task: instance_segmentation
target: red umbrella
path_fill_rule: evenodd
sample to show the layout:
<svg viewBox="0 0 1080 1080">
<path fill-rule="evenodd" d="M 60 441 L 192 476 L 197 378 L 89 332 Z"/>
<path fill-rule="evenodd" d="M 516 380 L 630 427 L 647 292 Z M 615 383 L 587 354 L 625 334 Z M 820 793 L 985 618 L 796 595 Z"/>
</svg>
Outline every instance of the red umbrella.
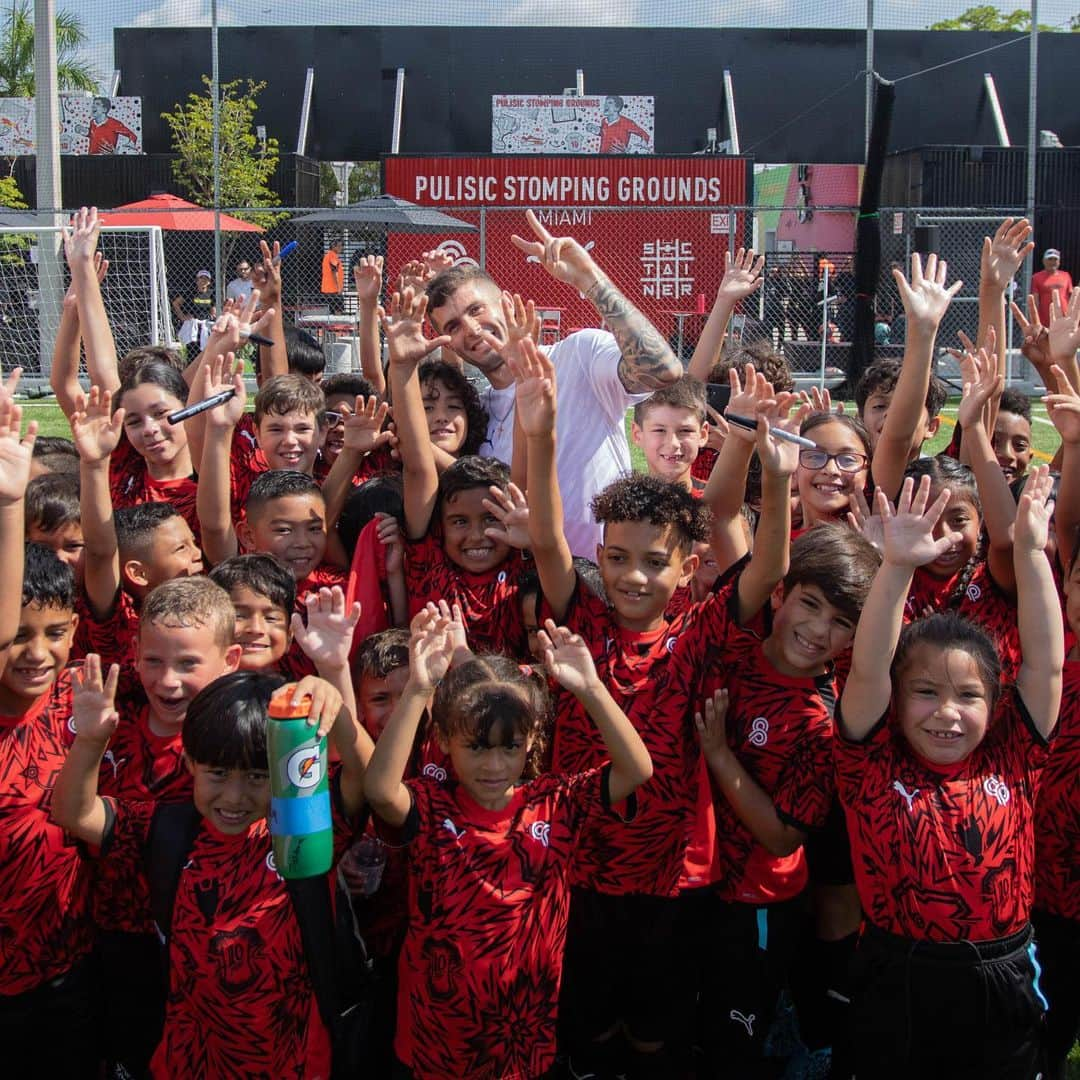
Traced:
<svg viewBox="0 0 1080 1080">
<path fill-rule="evenodd" d="M 104 213 L 105 224 L 121 226 L 158 226 L 165 230 L 210 232 L 215 228 L 214 212 L 200 207 L 178 196 L 167 193 L 153 195 L 146 199 L 124 205 Z M 263 229 L 256 225 L 222 213 L 219 216 L 221 231 L 263 233 Z"/>
</svg>

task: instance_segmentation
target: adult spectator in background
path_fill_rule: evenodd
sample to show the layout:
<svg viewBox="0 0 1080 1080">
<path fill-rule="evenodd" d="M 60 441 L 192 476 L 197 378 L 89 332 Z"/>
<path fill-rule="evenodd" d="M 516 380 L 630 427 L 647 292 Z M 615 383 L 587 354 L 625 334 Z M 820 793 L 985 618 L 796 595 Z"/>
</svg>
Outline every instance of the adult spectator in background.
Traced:
<svg viewBox="0 0 1080 1080">
<path fill-rule="evenodd" d="M 343 297 L 344 281 L 344 269 L 341 258 L 343 243 L 341 238 L 334 238 L 322 260 L 320 289 L 323 299 L 328 305 L 330 313 L 342 313 L 344 309 Z"/>
<path fill-rule="evenodd" d="M 526 216 L 536 241 L 514 236 L 513 243 L 527 255 L 535 255 L 548 274 L 582 293 L 600 313 L 608 330 L 588 329 L 571 334 L 547 350 L 555 367 L 558 408 L 557 469 L 564 502 L 565 534 L 574 554 L 594 558 L 602 534 L 589 509 L 592 497 L 632 468 L 624 423 L 628 408 L 681 377 L 683 370 L 664 338 L 617 288 L 576 239 L 552 237 L 529 210 Z M 526 310 L 503 304 L 499 285 L 476 266 L 459 265 L 440 273 L 427 284 L 428 315 L 437 333 L 450 337 L 450 349 L 485 375 L 491 386 L 482 399 L 489 418 L 487 437 L 478 452 L 512 464 L 515 396 L 515 382 L 503 357 L 530 328 Z"/>
<path fill-rule="evenodd" d="M 209 270 L 201 269 L 197 272 L 194 290 L 175 296 L 172 301 L 172 309 L 180 325 L 178 340 L 186 346 L 195 345 L 197 350 L 203 346 L 208 335 L 210 326 L 217 317 L 216 307 L 211 286 L 212 277 Z"/>
<path fill-rule="evenodd" d="M 1052 301 L 1053 295 L 1057 292 L 1061 293 L 1060 299 L 1063 312 L 1066 307 L 1073 288 L 1073 282 L 1069 273 L 1060 269 L 1060 251 L 1055 248 L 1048 248 L 1043 255 L 1043 270 L 1033 275 L 1031 283 L 1031 291 L 1036 296 L 1041 323 L 1045 326 L 1049 326 Z"/>
<path fill-rule="evenodd" d="M 246 303 L 254 287 L 251 277 L 251 265 L 248 259 L 240 259 L 235 268 L 237 276 L 229 282 L 226 288 L 226 299 L 239 300 L 242 304 Z"/>
</svg>

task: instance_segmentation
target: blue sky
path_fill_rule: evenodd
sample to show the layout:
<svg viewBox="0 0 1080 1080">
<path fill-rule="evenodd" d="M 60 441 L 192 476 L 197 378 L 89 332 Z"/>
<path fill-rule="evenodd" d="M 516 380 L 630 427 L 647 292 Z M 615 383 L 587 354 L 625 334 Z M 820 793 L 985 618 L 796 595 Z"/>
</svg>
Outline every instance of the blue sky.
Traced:
<svg viewBox="0 0 1080 1080">
<path fill-rule="evenodd" d="M 716 26 L 809 27 L 850 28 L 865 25 L 866 0 L 689 0 L 677 5 L 670 0 L 494 0 L 412 0 L 407 4 L 392 0 L 219 0 L 219 18 L 223 25 L 401 24 L 512 25 Z M 187 26 L 210 25 L 210 0 L 58 0 L 58 7 L 78 12 L 90 39 L 85 55 L 102 78 L 112 70 L 112 31 L 115 26 Z M 940 19 L 953 17 L 979 0 L 875 0 L 875 26 L 881 29 L 921 29 Z M 1066 26 L 1070 17 L 1080 11 L 1080 0 L 1040 0 L 1039 23 Z M 1007 11 L 1027 5 L 1015 0 L 996 5 Z"/>
</svg>

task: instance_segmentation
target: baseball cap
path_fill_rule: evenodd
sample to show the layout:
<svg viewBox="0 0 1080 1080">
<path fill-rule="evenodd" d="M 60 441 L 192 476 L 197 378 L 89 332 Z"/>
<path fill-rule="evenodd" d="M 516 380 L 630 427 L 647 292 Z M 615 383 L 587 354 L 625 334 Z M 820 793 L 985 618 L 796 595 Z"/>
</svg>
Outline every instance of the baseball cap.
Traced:
<svg viewBox="0 0 1080 1080">
<path fill-rule="evenodd" d="M 205 277 L 208 279 L 212 279 L 212 275 L 210 271 L 205 269 L 201 269 L 196 272 L 196 277 Z"/>
<path fill-rule="evenodd" d="M 1043 259 L 1051 258 L 1051 257 L 1060 259 L 1060 250 L 1053 248 L 1047 248 L 1043 255 Z"/>
</svg>

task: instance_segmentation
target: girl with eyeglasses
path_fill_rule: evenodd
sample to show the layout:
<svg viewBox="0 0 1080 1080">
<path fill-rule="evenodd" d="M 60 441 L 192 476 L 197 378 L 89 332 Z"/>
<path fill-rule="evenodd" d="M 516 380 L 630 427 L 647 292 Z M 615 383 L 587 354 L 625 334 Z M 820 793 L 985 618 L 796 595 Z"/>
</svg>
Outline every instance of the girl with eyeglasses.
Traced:
<svg viewBox="0 0 1080 1080">
<path fill-rule="evenodd" d="M 818 412 L 810 415 L 800 426 L 800 434 L 817 444 L 817 450 L 803 449 L 800 453 L 799 466 L 795 475 L 802 515 L 802 530 L 807 529 L 821 523 L 838 522 L 846 524 L 854 493 L 863 491 L 867 483 L 871 452 L 868 433 L 862 423 L 855 417 L 840 413 Z"/>
</svg>

